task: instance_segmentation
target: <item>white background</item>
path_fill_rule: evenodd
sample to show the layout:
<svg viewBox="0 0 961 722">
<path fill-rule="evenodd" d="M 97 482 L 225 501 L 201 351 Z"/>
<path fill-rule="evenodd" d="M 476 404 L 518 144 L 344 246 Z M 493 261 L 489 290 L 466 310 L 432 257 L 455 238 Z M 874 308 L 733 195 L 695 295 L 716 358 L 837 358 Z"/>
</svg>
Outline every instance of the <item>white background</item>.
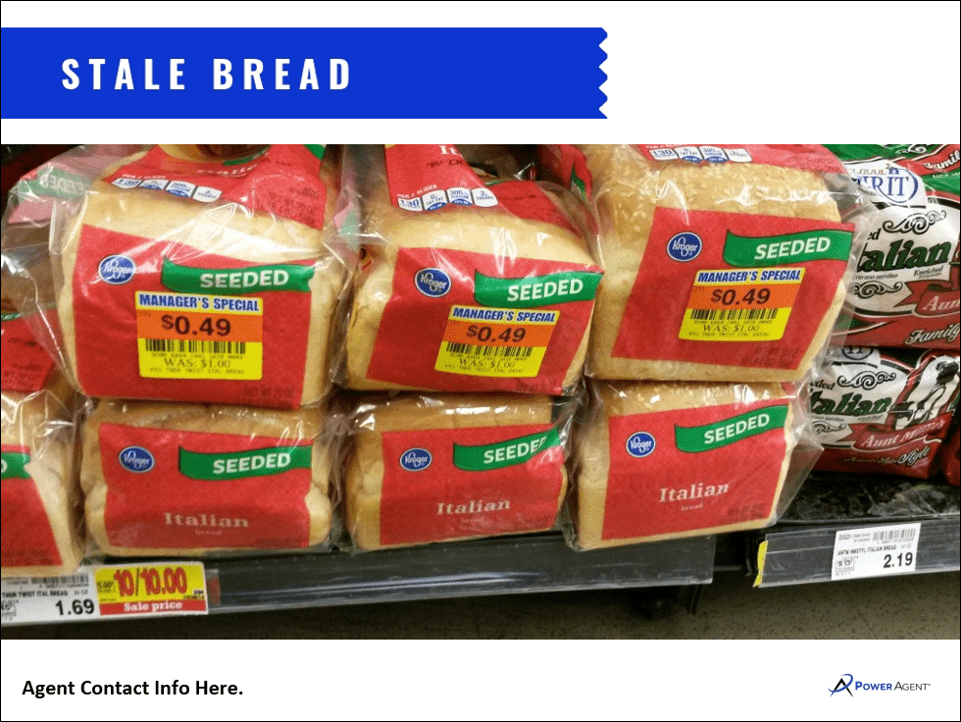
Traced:
<svg viewBox="0 0 961 722">
<path fill-rule="evenodd" d="M 959 119 L 959 2 L 848 3 L 838 2 L 721 3 L 626 2 L 478 3 L 3 3 L 3 26 L 414 26 L 599 26 L 606 29 L 607 121 L 402 121 L 38 120 L 2 121 L 3 143 L 147 142 L 236 143 L 263 142 L 523 142 L 958 142 Z M 229 718 L 359 718 L 426 719 L 508 717 L 595 719 L 611 718 L 784 719 L 819 717 L 891 719 L 958 718 L 959 642 L 794 641 L 790 642 L 542 642 L 377 643 L 357 642 L 186 641 L 2 642 L 3 718 L 59 719 L 107 714 L 114 719 Z M 243 697 L 180 700 L 78 697 L 38 700 L 21 695 L 24 682 L 173 680 L 235 682 L 246 692 Z M 931 682 L 928 693 L 828 694 L 843 672 L 865 681 Z M 542 48 L 459 49 L 460 60 L 473 53 L 542 53 L 545 74 L 562 65 Z M 163 59 L 162 47 L 149 54 Z"/>
</svg>

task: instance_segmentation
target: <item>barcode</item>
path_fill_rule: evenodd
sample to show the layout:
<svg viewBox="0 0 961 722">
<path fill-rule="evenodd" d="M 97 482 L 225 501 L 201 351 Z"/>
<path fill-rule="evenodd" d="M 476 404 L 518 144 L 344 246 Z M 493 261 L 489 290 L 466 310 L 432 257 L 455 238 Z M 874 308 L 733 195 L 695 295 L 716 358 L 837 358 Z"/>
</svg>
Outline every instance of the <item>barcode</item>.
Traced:
<svg viewBox="0 0 961 722">
<path fill-rule="evenodd" d="M 30 581 L 46 587 L 64 587 L 71 588 L 88 586 L 88 576 L 84 574 L 77 574 L 60 577 L 47 577 L 35 578 Z"/>
<path fill-rule="evenodd" d="M 189 341 L 170 339 L 144 339 L 146 351 L 155 352 L 180 352 L 218 354 L 235 354 L 242 355 L 246 354 L 246 342 L 206 341 Z"/>
<path fill-rule="evenodd" d="M 449 353 L 463 355 L 467 355 L 489 357 L 495 356 L 509 358 L 525 359 L 530 357 L 534 351 L 534 347 L 511 347 L 479 346 L 471 344 L 457 343 L 453 343 L 447 342 L 446 349 Z"/>
<path fill-rule="evenodd" d="M 881 530 L 873 532 L 872 537 L 872 542 L 907 541 L 911 541 L 915 538 L 916 528 L 904 528 L 900 529 Z"/>
<path fill-rule="evenodd" d="M 691 309 L 691 319 L 696 320 L 725 321 L 752 321 L 771 320 L 775 318 L 779 309 L 774 308 L 770 309 L 729 309 L 731 310 L 695 309 Z"/>
</svg>

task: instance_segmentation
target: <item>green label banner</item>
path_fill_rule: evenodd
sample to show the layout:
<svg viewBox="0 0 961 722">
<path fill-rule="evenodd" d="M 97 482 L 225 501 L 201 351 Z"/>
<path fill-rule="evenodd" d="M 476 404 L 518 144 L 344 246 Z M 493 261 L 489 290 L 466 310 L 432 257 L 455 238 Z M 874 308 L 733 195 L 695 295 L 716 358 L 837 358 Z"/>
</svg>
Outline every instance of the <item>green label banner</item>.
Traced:
<svg viewBox="0 0 961 722">
<path fill-rule="evenodd" d="M 25 467 L 30 460 L 30 456 L 28 453 L 16 452 L 5 452 L 0 455 L 1 460 L 0 463 L 0 478 L 4 479 L 13 478 L 27 479 L 31 478 Z"/>
<path fill-rule="evenodd" d="M 312 446 L 298 446 L 296 447 L 274 447 L 227 453 L 204 453 L 194 452 L 181 448 L 179 452 L 179 469 L 182 474 L 192 479 L 214 481 L 231 480 L 280 474 L 295 469 L 310 469 L 312 460 Z"/>
<path fill-rule="evenodd" d="M 315 272 L 314 266 L 289 265 L 284 264 L 257 266 L 235 269 L 212 269 L 181 266 L 164 257 L 160 282 L 167 288 L 175 292 L 223 295 L 240 295 L 276 291 L 288 291 L 309 292 L 309 283 Z"/>
<path fill-rule="evenodd" d="M 756 237 L 739 236 L 728 230 L 726 238 L 723 257 L 728 264 L 738 267 L 760 267 L 812 261 L 829 260 L 847 261 L 850 253 L 853 235 L 851 231 L 832 229 L 823 229 L 774 236 Z"/>
<path fill-rule="evenodd" d="M 561 441 L 557 428 L 552 428 L 547 431 L 486 445 L 464 446 L 454 443 L 453 462 L 458 469 L 469 471 L 479 471 L 502 468 L 514 465 L 522 464 L 548 448 L 561 445 Z"/>
<path fill-rule="evenodd" d="M 690 453 L 697 453 L 727 446 L 773 429 L 783 428 L 786 422 L 788 410 L 787 404 L 762 408 L 707 425 L 694 427 L 683 427 L 675 426 L 675 442 L 678 449 Z"/>
<path fill-rule="evenodd" d="M 494 278 L 475 271 L 475 300 L 484 306 L 502 308 L 530 308 L 546 306 L 562 303 L 593 300 L 602 275 L 600 272 L 584 272 L 574 271 L 554 273 L 536 277 L 512 278 Z"/>
</svg>

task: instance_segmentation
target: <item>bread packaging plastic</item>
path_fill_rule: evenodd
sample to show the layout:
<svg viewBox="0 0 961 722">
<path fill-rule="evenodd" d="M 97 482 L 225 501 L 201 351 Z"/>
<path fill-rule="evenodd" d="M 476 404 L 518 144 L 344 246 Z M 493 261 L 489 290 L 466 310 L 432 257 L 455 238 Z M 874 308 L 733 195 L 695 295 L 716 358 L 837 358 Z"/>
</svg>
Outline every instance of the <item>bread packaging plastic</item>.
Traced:
<svg viewBox="0 0 961 722">
<path fill-rule="evenodd" d="M 846 342 L 851 345 L 920 348 L 957 349 L 961 319 L 961 281 L 959 277 L 959 229 L 961 225 L 960 146 L 956 144 L 905 144 L 901 145 L 830 145 L 869 202 L 868 233 L 849 292 L 849 302 L 853 309 L 853 319 Z"/>
<path fill-rule="evenodd" d="M 345 466 L 345 524 L 356 547 L 367 550 L 443 541 L 548 530 L 553 528 L 567 488 L 566 457 L 573 402 L 555 402 L 544 396 L 438 394 L 429 396 L 408 394 L 395 397 L 368 397 L 357 400 L 349 418 L 352 439 Z"/>
<path fill-rule="evenodd" d="M 841 212 L 859 199 L 840 162 L 822 146 L 724 145 L 593 145 L 542 147 L 539 156 L 548 176 L 569 184 L 591 204 L 599 227 L 599 254 L 605 274 L 598 290 L 588 373 L 596 378 L 725 381 L 798 381 L 805 375 L 830 337 L 846 296 L 845 278 L 851 273 L 855 225 L 843 222 Z"/>
<path fill-rule="evenodd" d="M 22 329 L 29 327 L 32 337 L 31 343 L 43 346 L 52 357 L 59 358 L 61 353 L 57 345 L 59 324 L 56 315 L 56 299 L 52 265 L 49 253 L 51 221 L 56 206 L 62 211 L 79 208 L 89 187 L 106 169 L 132 154 L 143 150 L 145 146 L 127 145 L 91 145 L 75 147 L 59 155 L 23 176 L 10 190 L 3 218 L 1 236 L 4 297 L 13 304 L 13 310 L 23 311 Z"/>
<path fill-rule="evenodd" d="M 67 207 L 54 219 L 52 241 L 60 329 L 57 337 L 66 368 L 79 389 L 89 396 L 225 403 L 291 409 L 320 400 L 329 388 L 328 356 L 330 331 L 350 260 L 334 239 L 332 217 L 340 179 L 323 146 L 271 145 L 237 158 L 213 157 L 210 147 L 156 146 L 110 167 L 90 187 L 76 213 Z"/>
<path fill-rule="evenodd" d="M 366 254 L 357 277 L 347 337 L 344 383 L 355 390 L 416 389 L 452 391 L 503 391 L 554 395 L 574 386 L 581 373 L 588 342 L 595 291 L 602 274 L 591 255 L 575 199 L 561 187 L 493 175 L 506 165 L 486 156 L 473 165 L 452 145 L 396 145 L 351 148 L 351 163 L 360 171 L 354 205 L 359 209 L 361 241 Z"/>
<path fill-rule="evenodd" d="M 2 457 L 2 544 L 0 550 L 3 576 L 45 576 L 69 574 L 79 566 L 83 556 L 83 527 L 79 486 L 76 473 L 74 440 L 76 427 L 72 391 L 44 350 L 32 340 L 30 331 L 16 313 L 4 313 L 0 326 L 0 345 L 2 349 L 2 390 L 0 394 Z"/>
<path fill-rule="evenodd" d="M 959 373 L 961 362 L 959 351 L 918 351 L 846 347 L 831 350 L 811 384 L 811 409 L 815 429 L 824 451 L 817 464 L 818 469 L 837 471 L 886 473 L 917 478 L 929 478 L 936 473 L 939 448 L 946 441 L 959 398 Z"/>
<path fill-rule="evenodd" d="M 662 382 L 602 382 L 592 382 L 591 411 L 578 432 L 575 453 L 576 492 L 571 499 L 575 549 L 590 549 L 758 528 L 771 524 L 784 511 L 813 464 L 819 450 L 794 387 L 786 384 L 721 384 Z"/>
<path fill-rule="evenodd" d="M 330 442 L 323 431 L 322 413 L 317 407 L 292 411 L 227 406 L 101 401 L 84 425 L 81 481 L 86 497 L 87 528 L 102 552 L 120 556 L 195 556 L 215 551 L 300 549 L 326 542 L 330 534 L 332 513 L 329 495 Z"/>
<path fill-rule="evenodd" d="M 956 430 L 951 439 L 943 448 L 941 457 L 942 463 L 942 469 L 948 482 L 956 486 L 961 486 L 961 430 Z"/>
</svg>

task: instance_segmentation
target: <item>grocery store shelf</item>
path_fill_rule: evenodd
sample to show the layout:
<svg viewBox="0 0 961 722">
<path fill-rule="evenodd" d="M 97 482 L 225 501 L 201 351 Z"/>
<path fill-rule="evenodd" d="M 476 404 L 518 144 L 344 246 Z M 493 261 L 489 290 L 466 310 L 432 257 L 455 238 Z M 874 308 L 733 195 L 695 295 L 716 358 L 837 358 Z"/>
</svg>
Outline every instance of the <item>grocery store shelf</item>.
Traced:
<svg viewBox="0 0 961 722">
<path fill-rule="evenodd" d="M 577 553 L 566 547 L 560 534 L 502 538 L 355 554 L 343 553 L 207 560 L 206 565 L 212 613 L 357 604 L 519 593 L 567 591 L 589 589 L 695 585 L 712 582 L 716 538 L 711 536 Z"/>
<path fill-rule="evenodd" d="M 916 558 L 912 571 L 891 570 L 900 575 L 961 570 L 961 523 L 959 490 L 940 481 L 921 482 L 892 477 L 874 477 L 867 480 L 859 476 L 815 474 L 807 480 L 788 511 L 777 525 L 754 535 L 753 543 L 747 546 L 748 566 L 757 574 L 756 586 L 765 587 L 831 581 L 837 532 L 864 529 L 883 530 L 910 523 L 919 524 Z"/>
</svg>

